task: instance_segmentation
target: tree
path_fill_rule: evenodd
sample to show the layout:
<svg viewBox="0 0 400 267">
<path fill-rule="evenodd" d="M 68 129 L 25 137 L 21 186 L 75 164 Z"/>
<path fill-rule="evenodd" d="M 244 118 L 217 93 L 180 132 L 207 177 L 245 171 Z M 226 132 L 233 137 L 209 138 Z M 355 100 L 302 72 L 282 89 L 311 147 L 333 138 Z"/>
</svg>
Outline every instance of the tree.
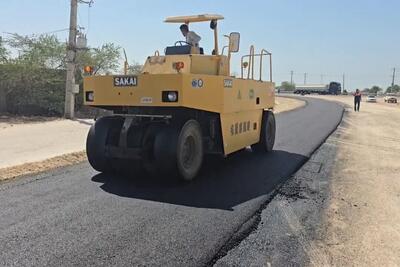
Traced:
<svg viewBox="0 0 400 267">
<path fill-rule="evenodd" d="M 295 89 L 295 85 L 290 83 L 291 82 L 283 81 L 281 84 L 280 89 L 286 91 L 294 91 Z"/>
<path fill-rule="evenodd" d="M 8 59 L 9 55 L 8 51 L 4 45 L 4 43 L 2 38 L 0 35 L 0 78 L 1 76 L 0 85 L 0 112 L 5 112 L 7 107 L 6 104 L 6 90 L 2 85 L 2 81 L 4 78 L 4 76 L 2 74 L 2 64 L 4 64 L 8 62 Z"/>
<path fill-rule="evenodd" d="M 37 67 L 53 69 L 66 69 L 65 58 L 66 44 L 59 41 L 55 35 L 24 36 L 16 34 L 12 34 L 7 43 L 12 48 L 18 52 L 19 56 L 15 59 L 15 63 L 27 64 L 33 67 Z M 93 67 L 96 73 L 100 74 L 117 70 L 119 66 L 120 52 L 120 47 L 112 43 L 107 43 L 98 48 L 90 48 L 86 50 L 82 50 L 78 51 L 76 59 L 77 69 L 83 69 L 84 66 L 89 65 Z"/>
<path fill-rule="evenodd" d="M 375 85 L 373 86 L 369 89 L 369 93 L 376 94 L 381 91 L 383 91 L 381 90 L 383 89 L 378 86 Z"/>
<path fill-rule="evenodd" d="M 129 65 L 128 70 L 128 74 L 131 74 L 136 75 L 140 73 L 143 67 L 143 65 L 136 63 L 138 62 L 133 62 L 133 64 L 131 65 Z"/>
<path fill-rule="evenodd" d="M 119 61 L 121 57 L 121 48 L 113 43 L 107 43 L 98 48 L 93 48 L 83 51 L 79 52 L 77 58 L 77 64 L 78 68 L 82 70 L 84 66 L 92 66 L 94 70 L 94 74 L 103 74 L 111 72 L 118 70 L 120 66 Z"/>
<path fill-rule="evenodd" d="M 16 89 L 22 92 L 33 88 L 42 87 L 45 83 L 49 88 L 55 83 L 60 84 L 64 79 L 63 74 L 59 71 L 65 69 L 65 44 L 61 43 L 54 35 L 24 36 L 17 34 L 12 34 L 6 41 L 9 48 L 15 51 L 18 56 L 13 58 L 9 58 L 6 65 L 3 66 L 2 72 L 3 84 L 7 89 L 7 94 Z M 29 94 L 25 94 L 23 97 L 29 97 Z"/>
<path fill-rule="evenodd" d="M 55 35 L 24 36 L 17 34 L 12 34 L 8 41 L 7 40 L 8 45 L 18 53 L 18 57 L 13 60 L 15 64 L 25 64 L 34 68 L 65 69 L 65 57 L 66 45 L 60 42 Z"/>
<path fill-rule="evenodd" d="M 386 93 L 399 93 L 400 91 L 400 86 L 396 84 L 397 85 L 392 86 L 394 87 L 390 86 L 386 89 Z"/>
<path fill-rule="evenodd" d="M 2 38 L 0 35 L 0 64 L 6 63 L 8 61 L 9 53 L 7 49 L 4 45 L 4 43 Z"/>
<path fill-rule="evenodd" d="M 7 98 L 8 103 L 2 105 L 7 105 L 8 109 L 15 113 L 62 114 L 63 108 L 65 83 L 66 55 L 66 43 L 59 41 L 55 35 L 24 36 L 16 34 L 11 34 L 6 41 L 0 43 L 0 63 L 2 58 L 7 58 L 6 64 L 0 64 L 0 91 L 2 100 Z M 120 48 L 111 43 L 107 43 L 98 48 L 93 48 L 82 51 L 80 50 L 76 57 L 77 67 L 76 83 L 82 82 L 81 71 L 85 65 L 89 65 L 94 66 L 96 73 L 106 73 L 119 70 Z M 4 42 L 12 53 L 5 49 Z M 13 57 L 9 55 L 18 55 Z M 27 107 L 30 108 L 27 112 Z"/>
</svg>

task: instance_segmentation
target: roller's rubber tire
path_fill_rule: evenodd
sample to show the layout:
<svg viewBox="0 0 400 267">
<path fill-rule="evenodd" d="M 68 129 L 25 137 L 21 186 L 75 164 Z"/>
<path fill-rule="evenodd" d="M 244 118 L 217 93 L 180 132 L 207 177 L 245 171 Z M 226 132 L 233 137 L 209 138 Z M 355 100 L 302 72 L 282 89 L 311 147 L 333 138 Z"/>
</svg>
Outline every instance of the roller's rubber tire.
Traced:
<svg viewBox="0 0 400 267">
<path fill-rule="evenodd" d="M 177 177 L 184 181 L 190 181 L 194 179 L 198 173 L 201 167 L 203 159 L 203 143 L 200 124 L 195 120 L 188 120 L 181 129 L 171 126 L 161 128 L 157 134 L 154 141 L 154 151 L 155 161 L 157 164 L 157 169 L 159 173 L 166 174 Z"/>
<path fill-rule="evenodd" d="M 163 127 L 157 134 L 154 143 L 154 156 L 156 164 L 156 168 L 159 173 L 163 174 L 167 174 L 175 176 L 178 174 L 177 167 L 177 145 L 179 134 L 179 129 L 172 127 Z"/>
<path fill-rule="evenodd" d="M 269 152 L 273 150 L 274 142 L 275 144 L 276 124 L 275 117 L 272 111 L 264 111 L 263 113 L 262 120 L 260 136 L 260 141 L 257 143 L 251 146 L 252 150 L 256 152 Z"/>
<path fill-rule="evenodd" d="M 123 123 L 123 119 L 114 115 L 109 117 L 103 117 L 96 120 L 95 124 L 91 126 L 87 137 L 86 146 L 86 152 L 90 165 L 96 170 L 100 172 L 112 172 L 113 168 L 110 160 L 105 154 L 105 146 L 108 144 L 118 142 L 119 133 Z"/>
<path fill-rule="evenodd" d="M 149 125 L 146 129 L 143 136 L 142 145 L 143 150 L 142 159 L 142 165 L 145 171 L 151 175 L 155 175 L 159 172 L 157 164 L 158 160 L 156 157 L 155 147 L 156 137 L 159 135 L 161 128 L 159 125 Z"/>
<path fill-rule="evenodd" d="M 201 167 L 203 160 L 203 143 L 201 127 L 197 121 L 192 119 L 187 121 L 183 126 L 180 131 L 179 135 L 177 139 L 176 150 L 176 165 L 178 173 L 181 179 L 185 181 L 190 181 L 194 179 L 198 173 Z"/>
</svg>

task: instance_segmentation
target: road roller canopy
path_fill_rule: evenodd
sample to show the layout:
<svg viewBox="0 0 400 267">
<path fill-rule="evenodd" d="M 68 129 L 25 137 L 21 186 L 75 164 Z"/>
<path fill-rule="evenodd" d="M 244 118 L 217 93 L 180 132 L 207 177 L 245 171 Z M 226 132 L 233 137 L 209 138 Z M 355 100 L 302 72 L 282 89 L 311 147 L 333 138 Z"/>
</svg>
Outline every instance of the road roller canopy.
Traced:
<svg viewBox="0 0 400 267">
<path fill-rule="evenodd" d="M 179 23 L 188 25 L 188 24 L 196 22 L 210 22 L 210 27 L 214 32 L 214 48 L 211 54 L 218 56 L 219 54 L 218 43 L 218 39 L 217 26 L 218 20 L 224 19 L 223 15 L 213 14 L 199 14 L 201 15 L 178 16 L 167 17 L 163 22 L 170 23 Z M 186 51 L 184 51 L 184 54 L 203 54 L 203 49 L 201 48 L 197 49 L 192 47 L 187 47 Z M 174 54 L 176 54 L 175 48 L 168 48 L 167 46 L 167 50 L 171 50 L 175 51 Z M 178 50 L 182 50 L 181 46 Z M 182 41 L 177 43 L 183 43 Z"/>
<path fill-rule="evenodd" d="M 187 24 L 195 22 L 202 22 L 216 20 L 221 20 L 225 18 L 221 15 L 215 14 L 202 14 L 200 15 L 181 16 L 177 16 L 167 17 L 164 21 L 164 22 L 169 23 L 183 23 Z"/>
</svg>

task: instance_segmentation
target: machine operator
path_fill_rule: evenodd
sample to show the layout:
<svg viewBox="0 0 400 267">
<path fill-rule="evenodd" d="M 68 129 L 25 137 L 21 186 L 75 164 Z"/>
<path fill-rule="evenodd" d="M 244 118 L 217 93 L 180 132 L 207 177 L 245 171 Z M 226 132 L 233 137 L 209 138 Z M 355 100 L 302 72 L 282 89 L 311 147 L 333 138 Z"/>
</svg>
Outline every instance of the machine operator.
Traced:
<svg viewBox="0 0 400 267">
<path fill-rule="evenodd" d="M 182 31 L 183 36 L 185 36 L 186 40 L 186 42 L 192 46 L 197 47 L 199 47 L 199 42 L 201 39 L 202 38 L 193 31 L 189 31 L 189 28 L 187 24 L 182 24 L 180 27 L 181 33 Z"/>
</svg>

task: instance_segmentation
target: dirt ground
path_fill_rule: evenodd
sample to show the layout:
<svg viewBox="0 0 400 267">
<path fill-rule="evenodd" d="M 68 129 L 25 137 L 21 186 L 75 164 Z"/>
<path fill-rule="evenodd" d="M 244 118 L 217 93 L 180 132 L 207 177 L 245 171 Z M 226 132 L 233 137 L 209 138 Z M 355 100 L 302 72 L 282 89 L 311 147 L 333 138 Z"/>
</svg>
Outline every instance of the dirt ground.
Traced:
<svg viewBox="0 0 400 267">
<path fill-rule="evenodd" d="M 217 262 L 217 266 L 400 266 L 400 108 L 396 105 L 381 103 L 361 103 L 360 112 L 353 112 L 353 98 L 349 96 L 306 96 L 305 98 L 318 97 L 333 101 L 337 101 L 346 106 L 343 120 L 337 129 L 296 174 L 278 189 L 275 197 L 260 214 L 260 221 L 256 229 L 224 257 Z"/>
<path fill-rule="evenodd" d="M 82 162 L 86 160 L 86 154 L 85 151 L 71 153 L 51 158 L 41 161 L 37 162 L 27 163 L 11 167 L 5 168 L 0 169 L 0 181 L 14 178 L 20 176 L 38 173 L 48 170 L 75 164 Z"/>
<path fill-rule="evenodd" d="M 335 167 L 329 177 L 332 177 L 330 201 L 324 215 L 324 226 L 327 230 L 323 236 L 323 246 L 332 260 L 332 264 L 338 266 L 400 266 L 400 132 L 400 110 L 397 105 L 382 103 L 368 103 L 362 102 L 359 112 L 355 112 L 350 109 L 337 138 L 332 138 L 329 142 L 338 144 Z M 336 96 L 322 98 L 338 100 L 352 107 L 352 97 Z"/>
<path fill-rule="evenodd" d="M 3 129 L 15 126 L 15 125 L 28 124 L 34 124 L 52 121 L 61 120 L 62 120 L 62 118 L 56 117 L 33 116 L 20 116 L 7 114 L 4 114 L 0 115 L 0 130 Z"/>
</svg>

